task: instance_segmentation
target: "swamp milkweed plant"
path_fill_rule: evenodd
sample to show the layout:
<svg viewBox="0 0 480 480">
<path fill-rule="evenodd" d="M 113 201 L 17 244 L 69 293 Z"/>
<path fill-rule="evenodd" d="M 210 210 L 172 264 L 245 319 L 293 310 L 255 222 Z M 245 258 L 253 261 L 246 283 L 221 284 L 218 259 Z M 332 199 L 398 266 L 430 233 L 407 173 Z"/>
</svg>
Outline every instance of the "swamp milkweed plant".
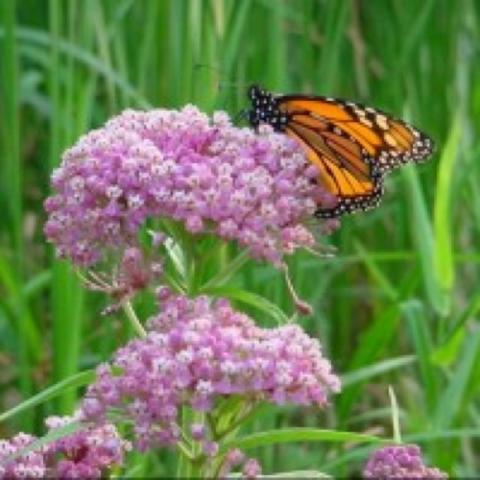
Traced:
<svg viewBox="0 0 480 480">
<path fill-rule="evenodd" d="M 48 434 L 69 426 L 73 427 L 47 444 L 23 433 L 0 443 L 0 478 L 55 478 L 76 477 L 103 478 L 128 467 L 128 452 L 151 453 L 167 447 L 177 453 L 182 476 L 224 478 L 236 470 L 244 478 L 255 478 L 263 472 L 259 461 L 246 455 L 235 443 L 238 431 L 256 412 L 260 405 L 308 407 L 312 414 L 328 408 L 331 395 L 340 392 L 340 381 L 317 339 L 309 336 L 292 318 L 273 328 L 258 326 L 254 318 L 239 311 L 230 299 L 208 295 L 209 288 L 224 287 L 239 265 L 251 258 L 283 268 L 286 256 L 303 247 L 314 252 L 322 230 L 312 218 L 316 211 L 334 212 L 339 199 L 326 182 L 319 182 L 323 166 L 306 157 L 304 146 L 272 126 L 263 124 L 256 129 L 235 127 L 223 111 L 209 117 L 191 105 L 179 110 L 126 111 L 85 135 L 63 154 L 62 164 L 52 175 L 53 194 L 44 202 L 48 217 L 44 230 L 59 256 L 71 262 L 88 288 L 104 292 L 117 302 L 107 313 L 114 314 L 122 307 L 139 337 L 116 349 L 111 360 L 97 366 L 96 375 L 72 417 L 54 417 L 47 420 Z M 441 472 L 423 466 L 418 448 L 397 446 L 374 455 L 365 467 L 364 477 L 398 478 L 397 472 L 441 478 Z M 137 317 L 132 302 L 140 289 L 148 292 L 156 299 L 158 311 L 144 320 Z M 205 266 L 205 257 L 238 250 L 242 253 L 223 272 Z M 323 234 L 339 224 L 323 219 Z M 355 435 L 357 439 L 372 441 L 376 438 Z M 207 238 L 208 252 L 199 248 Z M 230 250 L 216 248 L 229 243 Z"/>
</svg>

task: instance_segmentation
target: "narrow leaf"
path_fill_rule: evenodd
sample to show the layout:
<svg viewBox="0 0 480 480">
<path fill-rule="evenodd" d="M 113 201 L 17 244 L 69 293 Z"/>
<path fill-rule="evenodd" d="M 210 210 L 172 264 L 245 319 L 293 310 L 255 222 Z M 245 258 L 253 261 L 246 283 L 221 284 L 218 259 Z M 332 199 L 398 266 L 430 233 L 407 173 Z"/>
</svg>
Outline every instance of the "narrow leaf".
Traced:
<svg viewBox="0 0 480 480">
<path fill-rule="evenodd" d="M 239 301 L 245 304 L 255 308 L 269 315 L 278 323 L 287 323 L 289 320 L 287 316 L 278 306 L 261 296 L 238 288 L 230 287 L 213 287 L 209 288 L 203 288 L 200 293 L 223 297 L 230 299 Z"/>
<path fill-rule="evenodd" d="M 437 407 L 434 413 L 434 423 L 437 430 L 441 430 L 451 426 L 461 407 L 467 388 L 470 377 L 475 367 L 475 361 L 477 357 L 480 346 L 480 328 L 473 332 L 467 337 L 463 349 L 463 355 L 446 389 L 437 403 Z"/>
<path fill-rule="evenodd" d="M 69 389 L 76 388 L 86 385 L 92 382 L 95 376 L 95 372 L 92 370 L 87 370 L 74 375 L 47 388 L 41 392 L 33 396 L 0 415 L 0 423 L 14 416 L 60 395 L 65 391 Z"/>
<path fill-rule="evenodd" d="M 401 368 L 412 364 L 417 361 L 415 355 L 407 355 L 376 363 L 360 369 L 355 370 L 342 376 L 342 385 L 344 388 L 372 378 L 376 376 L 381 375 L 389 371 Z"/>
<path fill-rule="evenodd" d="M 409 191 L 408 196 L 412 220 L 409 224 L 413 241 L 419 251 L 421 268 L 424 286 L 430 303 L 435 310 L 442 315 L 446 315 L 447 311 L 447 306 L 432 266 L 434 262 L 433 254 L 434 250 L 434 244 L 432 227 L 427 206 L 422 190 L 417 171 L 411 166 L 407 166 L 402 169 L 403 176 Z"/>
<path fill-rule="evenodd" d="M 455 270 L 454 255 L 454 249 L 452 237 L 451 205 L 453 182 L 455 177 L 454 172 L 454 166 L 460 140 L 460 121 L 457 115 L 451 128 L 447 142 L 440 159 L 438 170 L 434 211 L 434 237 L 435 241 L 434 258 L 434 264 L 437 281 L 444 292 L 446 298 L 450 298 L 450 293 L 454 283 Z"/>
<path fill-rule="evenodd" d="M 235 439 L 225 443 L 221 448 L 226 451 L 232 448 L 248 449 L 282 443 L 303 442 L 327 442 L 338 443 L 355 442 L 359 443 L 378 442 L 382 442 L 383 440 L 375 436 L 344 431 L 328 430 L 305 428 L 292 428 L 288 429 L 266 431 Z"/>
</svg>

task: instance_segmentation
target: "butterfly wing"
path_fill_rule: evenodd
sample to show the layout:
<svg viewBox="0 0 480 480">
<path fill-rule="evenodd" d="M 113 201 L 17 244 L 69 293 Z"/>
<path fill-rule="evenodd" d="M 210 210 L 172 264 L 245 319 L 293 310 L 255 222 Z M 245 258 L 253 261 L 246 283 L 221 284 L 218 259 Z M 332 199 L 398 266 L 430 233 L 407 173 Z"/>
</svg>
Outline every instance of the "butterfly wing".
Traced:
<svg viewBox="0 0 480 480">
<path fill-rule="evenodd" d="M 433 149 L 433 142 L 427 135 L 405 122 L 378 110 L 358 104 L 337 99 L 323 97 L 296 95 L 277 96 L 278 104 L 280 111 L 286 112 L 292 121 L 302 120 L 307 116 L 313 119 L 317 119 L 332 123 L 337 130 L 360 145 L 365 156 L 370 158 L 378 171 L 387 172 L 403 164 L 411 162 L 420 162 L 428 158 Z"/>
<path fill-rule="evenodd" d="M 383 183 L 381 173 L 371 166 L 368 159 L 364 157 L 360 145 L 343 135 L 334 132 L 332 126 L 326 123 L 316 121 L 314 125 L 311 119 L 298 118 L 294 121 L 289 122 L 285 129 L 286 133 L 300 142 L 304 149 L 310 162 L 316 166 L 319 171 L 318 182 L 337 199 L 334 207 L 317 210 L 316 215 L 325 218 L 336 217 L 344 213 L 367 209 L 375 206 L 378 202 L 383 191 Z"/>
<path fill-rule="evenodd" d="M 285 115 L 288 119 L 284 127 L 284 131 L 303 145 L 309 159 L 320 171 L 319 182 L 338 199 L 336 207 L 317 210 L 316 215 L 322 217 L 335 217 L 344 213 L 367 209 L 376 206 L 383 193 L 383 174 L 410 161 L 422 161 L 432 152 L 432 142 L 428 137 L 411 126 L 382 112 L 356 104 L 335 99 L 297 95 L 275 97 L 276 105 L 281 115 Z"/>
</svg>

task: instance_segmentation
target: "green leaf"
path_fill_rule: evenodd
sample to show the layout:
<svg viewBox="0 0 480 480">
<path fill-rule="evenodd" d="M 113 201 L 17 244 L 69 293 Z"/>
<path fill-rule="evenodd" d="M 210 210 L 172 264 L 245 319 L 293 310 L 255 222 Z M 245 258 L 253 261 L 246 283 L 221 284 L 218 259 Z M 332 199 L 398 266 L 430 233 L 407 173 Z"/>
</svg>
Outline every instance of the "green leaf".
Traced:
<svg viewBox="0 0 480 480">
<path fill-rule="evenodd" d="M 438 283 L 444 292 L 445 299 L 449 299 L 454 283 L 455 272 L 454 253 L 454 247 L 452 237 L 451 205 L 453 184 L 455 177 L 455 172 L 454 167 L 460 141 L 460 120 L 458 114 L 454 121 L 449 134 L 448 139 L 439 161 L 434 210 L 434 267 Z"/>
<path fill-rule="evenodd" d="M 369 435 L 343 431 L 329 430 L 306 428 L 285 428 L 287 429 L 266 431 L 235 439 L 225 443 L 221 447 L 222 451 L 227 451 L 232 448 L 248 449 L 277 444 L 281 443 L 304 442 L 325 442 L 340 443 L 353 442 L 360 443 L 381 442 L 385 441 L 378 437 Z"/>
<path fill-rule="evenodd" d="M 41 392 L 33 396 L 0 415 L 0 423 L 14 416 L 60 395 L 67 390 L 74 388 L 78 388 L 82 386 L 87 385 L 93 381 L 95 377 L 95 372 L 92 370 L 87 370 L 74 375 L 47 388 Z"/>
<path fill-rule="evenodd" d="M 401 368 L 413 364 L 417 359 L 413 354 L 399 357 L 382 361 L 346 374 L 341 377 L 342 382 L 342 387 L 344 388 L 369 379 L 395 369 Z"/>
<path fill-rule="evenodd" d="M 480 329 L 476 329 L 467 336 L 462 351 L 463 355 L 455 371 L 451 377 L 449 384 L 442 394 L 442 401 L 437 402 L 434 414 L 434 424 L 437 430 L 441 430 L 451 426 L 460 410 L 467 389 L 469 380 L 474 369 L 476 360 L 480 349 Z"/>
<path fill-rule="evenodd" d="M 442 430 L 430 432 L 425 432 L 407 435 L 404 436 L 404 441 L 407 442 L 421 443 L 431 441 L 436 441 L 440 439 L 446 440 L 447 439 L 453 439 L 480 438 L 480 428 L 465 428 L 463 429 L 456 429 Z"/>
<path fill-rule="evenodd" d="M 388 390 L 391 406 L 391 412 L 393 431 L 393 437 L 395 442 L 401 443 L 400 415 L 400 412 L 397 399 L 394 390 L 390 384 Z"/>
<path fill-rule="evenodd" d="M 413 166 L 405 166 L 402 171 L 409 192 L 408 196 L 411 214 L 411 221 L 409 224 L 414 243 L 418 249 L 423 280 L 428 299 L 435 311 L 444 316 L 448 313 L 448 305 L 438 282 L 438 279 L 432 266 L 434 263 L 434 243 L 432 227 L 427 206 L 417 172 Z"/>
<path fill-rule="evenodd" d="M 200 291 L 204 291 L 203 290 L 222 286 L 226 282 L 249 260 L 249 256 L 250 252 L 248 250 L 244 250 L 238 255 L 230 262 L 219 272 L 212 278 L 205 283 L 200 289 Z"/>
<path fill-rule="evenodd" d="M 202 288 L 200 293 L 207 294 L 219 297 L 223 297 L 241 302 L 257 309 L 269 315 L 278 323 L 283 324 L 289 322 L 289 318 L 287 316 L 279 307 L 262 296 L 234 287 L 223 287 L 218 287 Z"/>
<path fill-rule="evenodd" d="M 358 345 L 350 362 L 349 369 L 364 368 L 371 368 L 371 366 L 367 367 L 361 367 L 362 365 L 371 364 L 387 349 L 395 334 L 400 317 L 398 305 L 394 304 L 380 312 L 377 317 L 361 335 Z M 339 409 L 341 418 L 347 418 L 350 414 L 350 410 L 358 397 L 360 391 L 361 385 L 349 385 L 348 389 L 344 387 L 342 394 L 339 399 Z"/>
<path fill-rule="evenodd" d="M 431 335 L 428 326 L 427 320 L 423 306 L 418 300 L 411 300 L 404 302 L 401 306 L 402 310 L 407 320 L 415 348 L 422 378 L 427 407 L 427 411 L 430 411 L 435 405 L 438 397 L 437 392 L 437 373 L 431 360 L 432 344 Z"/>
<path fill-rule="evenodd" d="M 248 31 L 247 28 L 249 19 L 248 14 L 252 5 L 252 0 L 245 0 L 240 2 L 229 20 L 229 25 L 230 31 L 224 42 L 223 60 L 224 70 L 228 79 L 230 77 L 236 63 L 239 53 L 243 49 L 242 41 L 245 35 Z"/>
<path fill-rule="evenodd" d="M 456 359 L 459 353 L 460 348 L 465 338 L 466 332 L 464 329 L 457 329 L 444 344 L 432 351 L 431 355 L 431 359 L 432 363 L 438 366 L 447 367 L 451 366 Z"/>
<path fill-rule="evenodd" d="M 452 326 L 445 339 L 439 347 L 432 352 L 432 360 L 435 364 L 443 366 L 450 366 L 455 361 L 460 346 L 466 333 L 465 325 L 477 315 L 480 310 L 480 290 L 474 294 L 466 308 L 459 314 L 458 318 L 454 321 Z"/>
<path fill-rule="evenodd" d="M 164 243 L 166 251 L 174 266 L 179 276 L 184 280 L 187 276 L 187 272 L 188 268 L 187 263 L 184 252 L 178 243 L 170 237 Z"/>
<path fill-rule="evenodd" d="M 360 242 L 356 241 L 354 245 L 357 252 L 360 258 L 362 259 L 373 278 L 376 280 L 382 292 L 392 301 L 398 300 L 399 294 L 397 290 L 393 285 L 389 279 L 384 273 L 375 260 L 370 251 L 365 248 Z"/>
</svg>

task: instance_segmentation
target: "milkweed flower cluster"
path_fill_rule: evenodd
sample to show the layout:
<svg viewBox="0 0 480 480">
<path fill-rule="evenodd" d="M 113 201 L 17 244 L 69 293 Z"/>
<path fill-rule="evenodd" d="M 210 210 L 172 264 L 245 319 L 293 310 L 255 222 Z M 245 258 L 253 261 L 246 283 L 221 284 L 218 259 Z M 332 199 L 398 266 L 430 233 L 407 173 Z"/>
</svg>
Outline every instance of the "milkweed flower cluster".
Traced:
<svg viewBox="0 0 480 480">
<path fill-rule="evenodd" d="M 24 433 L 20 433 L 9 440 L 0 440 L 0 479 L 44 478 L 46 472 L 46 468 L 44 454 L 42 450 L 28 453 L 9 461 L 8 458 L 29 446 L 36 438 L 30 435 Z"/>
<path fill-rule="evenodd" d="M 286 404 L 326 406 L 329 392 L 339 392 L 340 381 L 332 371 L 331 364 L 322 354 L 319 342 L 309 337 L 296 325 L 287 325 L 272 329 L 259 328 L 250 317 L 234 311 L 227 300 L 212 301 L 204 297 L 191 299 L 181 296 L 167 295 L 163 292 L 162 312 L 149 320 L 149 331 L 146 338 L 132 341 L 117 351 L 111 365 L 104 364 L 98 368 L 96 382 L 88 388 L 82 409 L 86 421 L 102 422 L 110 408 L 120 409 L 133 424 L 136 447 L 143 451 L 156 446 L 176 444 L 181 434 L 178 417 L 180 407 L 186 404 L 198 411 L 210 412 L 214 410 L 216 399 L 231 395 L 238 395 L 253 403 L 262 399 L 278 404 Z M 195 437 L 205 438 L 205 432 L 194 424 Z M 203 441 L 207 453 L 214 452 L 215 446 Z"/>
<path fill-rule="evenodd" d="M 437 468 L 427 467 L 423 461 L 420 448 L 416 445 L 392 445 L 380 449 L 373 452 L 363 470 L 363 478 L 368 479 L 382 480 L 397 479 L 423 479 L 427 480 L 442 479 L 446 479 L 447 475 Z"/>
<path fill-rule="evenodd" d="M 257 478 L 261 475 L 262 471 L 262 469 L 260 463 L 255 459 L 249 459 L 245 464 L 242 470 L 242 474 L 244 479 L 249 480 L 253 480 Z"/>
<path fill-rule="evenodd" d="M 50 458 L 56 458 L 55 466 L 51 470 L 50 476 L 57 478 L 102 478 L 113 466 L 122 466 L 125 454 L 130 448 L 130 443 L 122 439 L 114 425 L 106 423 L 96 427 L 87 427 L 57 440 L 50 444 L 47 451 Z M 66 425 L 73 421 L 75 417 L 51 417 L 46 420 L 47 426 L 52 430 Z"/>
<path fill-rule="evenodd" d="M 69 258 L 77 265 L 90 266 L 102 259 L 108 249 L 134 245 L 138 231 L 149 218 L 167 218 L 182 222 L 187 230 L 194 234 L 209 232 L 228 240 L 235 240 L 242 246 L 248 248 L 254 257 L 278 263 L 284 255 L 300 247 L 312 247 L 316 241 L 302 220 L 310 216 L 321 203 L 329 201 L 328 194 L 312 180 L 319 174 L 307 160 L 296 143 L 285 135 L 276 133 L 268 126 L 260 127 L 258 134 L 251 129 L 234 127 L 225 113 L 217 112 L 210 118 L 191 105 L 179 111 L 158 109 L 147 112 L 128 110 L 110 120 L 103 127 L 88 133 L 64 153 L 62 164 L 52 175 L 53 195 L 44 202 L 49 217 L 44 230 L 49 240 L 54 243 L 60 256 Z"/>
<path fill-rule="evenodd" d="M 247 458 L 245 454 L 239 449 L 233 449 L 228 451 L 224 457 L 219 473 L 218 478 L 222 479 L 231 478 L 230 476 L 233 471 L 241 469 L 242 474 L 241 478 L 248 479 L 255 479 L 262 474 L 262 469 L 260 463 L 255 458 Z"/>
<path fill-rule="evenodd" d="M 49 478 L 103 478 L 112 467 L 122 465 L 125 452 L 129 450 L 131 444 L 121 439 L 115 427 L 107 423 L 94 428 L 86 426 L 81 430 L 56 440 L 44 446 L 10 460 L 7 459 L 30 445 L 38 439 L 28 434 L 21 433 L 9 440 L 0 440 L 0 479 Z M 46 424 L 50 431 L 66 425 L 73 421 L 75 417 L 50 417 L 46 419 Z"/>
</svg>

